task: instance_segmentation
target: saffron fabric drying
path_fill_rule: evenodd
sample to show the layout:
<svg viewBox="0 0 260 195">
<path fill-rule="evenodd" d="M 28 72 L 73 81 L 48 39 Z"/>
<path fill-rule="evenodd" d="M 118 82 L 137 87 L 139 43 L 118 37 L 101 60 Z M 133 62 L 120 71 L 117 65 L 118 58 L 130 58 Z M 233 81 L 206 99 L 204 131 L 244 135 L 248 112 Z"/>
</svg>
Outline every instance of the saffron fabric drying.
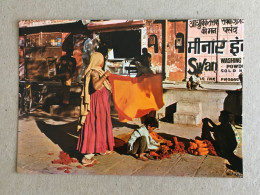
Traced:
<svg viewBox="0 0 260 195">
<path fill-rule="evenodd" d="M 161 74 L 151 75 L 143 75 L 139 77 L 122 76 L 113 74 L 109 75 L 109 81 L 112 87 L 113 97 L 115 107 L 118 112 L 119 121 L 124 122 L 130 121 L 136 118 L 140 118 L 148 113 L 153 110 L 158 111 L 164 104 L 163 96 L 162 79 Z"/>
</svg>

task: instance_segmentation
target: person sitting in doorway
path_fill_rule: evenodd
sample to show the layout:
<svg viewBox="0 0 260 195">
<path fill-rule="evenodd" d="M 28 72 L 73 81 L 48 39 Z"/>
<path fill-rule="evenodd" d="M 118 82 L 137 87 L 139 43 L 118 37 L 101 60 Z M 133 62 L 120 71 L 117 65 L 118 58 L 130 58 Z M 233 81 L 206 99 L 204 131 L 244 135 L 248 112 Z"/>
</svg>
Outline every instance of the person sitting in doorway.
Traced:
<svg viewBox="0 0 260 195">
<path fill-rule="evenodd" d="M 153 117 L 148 117 L 150 118 L 146 118 L 146 119 L 143 126 L 133 132 L 129 140 L 128 141 L 127 153 L 134 155 L 140 160 L 146 161 L 149 160 L 150 157 L 148 153 L 150 150 L 158 150 L 160 145 L 160 143 L 158 143 L 154 140 L 152 138 L 149 133 L 154 132 L 152 131 L 156 128 L 158 128 L 158 121 Z"/>
<path fill-rule="evenodd" d="M 204 88 L 201 84 L 200 75 L 201 77 L 202 72 L 198 71 L 194 74 L 196 75 L 192 75 L 189 79 L 189 81 L 188 81 L 186 86 L 188 90 L 196 90 L 199 85 L 200 88 Z"/>
<path fill-rule="evenodd" d="M 148 54 L 144 56 L 141 62 L 137 61 L 136 60 L 135 65 L 137 70 L 137 74 L 136 77 L 143 76 L 141 75 L 148 74 L 156 74 L 156 72 L 152 69 L 151 60 L 151 54 L 148 53 Z"/>
<path fill-rule="evenodd" d="M 150 53 L 149 54 L 147 48 L 143 48 L 142 51 L 142 55 L 135 58 L 130 64 L 132 64 L 136 66 L 137 73 L 136 77 L 143 76 L 141 75 L 148 74 L 153 74 L 160 73 L 160 71 L 156 70 L 152 64 L 151 63 L 151 57 L 152 57 Z"/>
</svg>

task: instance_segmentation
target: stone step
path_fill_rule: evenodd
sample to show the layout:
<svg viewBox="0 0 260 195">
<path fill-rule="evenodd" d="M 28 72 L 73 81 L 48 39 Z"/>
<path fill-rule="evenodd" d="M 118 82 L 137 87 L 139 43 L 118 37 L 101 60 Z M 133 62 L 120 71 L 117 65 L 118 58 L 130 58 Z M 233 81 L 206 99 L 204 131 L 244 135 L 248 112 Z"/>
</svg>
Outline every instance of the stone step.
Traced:
<svg viewBox="0 0 260 195">
<path fill-rule="evenodd" d="M 177 113 L 182 112 L 201 113 L 202 111 L 202 103 L 199 101 L 183 100 L 181 100 L 177 102 Z"/>
<path fill-rule="evenodd" d="M 193 125 L 197 125 L 201 124 L 202 116 L 201 118 L 201 113 L 182 112 L 178 112 L 174 114 L 174 123 L 177 124 Z"/>
<path fill-rule="evenodd" d="M 79 117 L 80 113 L 80 106 L 66 105 L 68 106 L 55 105 L 51 105 L 50 108 L 50 114 L 55 115 L 57 115 L 67 117 Z"/>
</svg>

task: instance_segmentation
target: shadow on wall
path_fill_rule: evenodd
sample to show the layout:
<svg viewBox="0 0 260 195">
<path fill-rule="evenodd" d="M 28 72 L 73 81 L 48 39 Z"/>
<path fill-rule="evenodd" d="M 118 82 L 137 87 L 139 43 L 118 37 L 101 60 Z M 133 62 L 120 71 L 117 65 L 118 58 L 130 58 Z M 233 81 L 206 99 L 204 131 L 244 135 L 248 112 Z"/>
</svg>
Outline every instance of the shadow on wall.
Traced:
<svg viewBox="0 0 260 195">
<path fill-rule="evenodd" d="M 224 102 L 224 110 L 225 110 L 233 114 L 235 124 L 242 125 L 242 90 L 238 90 L 236 91 L 226 91 L 228 95 L 225 99 Z M 243 166 L 242 159 L 239 157 L 235 155 L 230 155 L 232 156 L 227 157 L 228 162 L 229 160 L 230 165 L 226 165 L 227 167 L 227 168 L 238 171 L 238 172 L 243 173 Z"/>
<path fill-rule="evenodd" d="M 226 91 L 228 95 L 225 99 L 224 102 L 224 110 L 225 110 L 233 114 L 235 118 L 234 117 L 234 122 L 237 124 L 242 124 L 242 90 L 240 91 L 236 90 L 238 91 Z"/>
<path fill-rule="evenodd" d="M 164 117 L 159 120 L 163 122 L 174 123 L 174 119 L 173 114 L 176 112 L 177 108 L 177 103 L 173 103 L 175 104 L 172 104 L 166 107 L 165 112 L 165 117 Z"/>
</svg>

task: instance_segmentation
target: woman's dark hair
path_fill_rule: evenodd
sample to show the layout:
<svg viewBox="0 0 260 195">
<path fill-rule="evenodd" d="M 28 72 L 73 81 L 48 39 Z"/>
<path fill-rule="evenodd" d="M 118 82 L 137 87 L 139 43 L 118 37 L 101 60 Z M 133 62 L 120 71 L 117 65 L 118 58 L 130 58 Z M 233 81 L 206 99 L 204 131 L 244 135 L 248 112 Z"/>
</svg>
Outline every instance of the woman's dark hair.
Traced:
<svg viewBox="0 0 260 195">
<path fill-rule="evenodd" d="M 159 124 L 158 126 L 158 122 L 156 118 L 154 117 L 149 117 L 145 119 L 144 124 L 147 128 L 149 124 L 152 128 L 153 127 L 158 128 Z"/>
</svg>

